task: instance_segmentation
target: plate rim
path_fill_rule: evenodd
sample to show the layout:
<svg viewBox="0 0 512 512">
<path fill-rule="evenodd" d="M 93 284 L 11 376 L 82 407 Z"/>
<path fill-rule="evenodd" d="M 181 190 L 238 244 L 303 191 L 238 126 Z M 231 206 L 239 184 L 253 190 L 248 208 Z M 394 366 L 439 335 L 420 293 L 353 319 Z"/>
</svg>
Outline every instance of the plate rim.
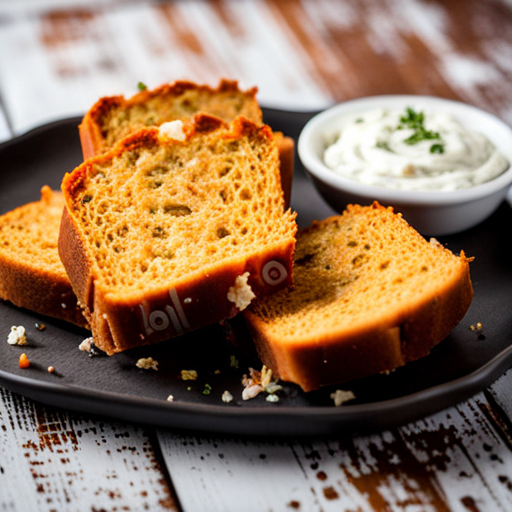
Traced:
<svg viewBox="0 0 512 512">
<path fill-rule="evenodd" d="M 71 411 L 102 415 L 142 423 L 146 422 L 131 418 L 132 414 L 123 414 L 123 408 L 134 407 L 134 412 L 157 408 L 149 425 L 173 428 L 189 415 L 207 415 L 216 417 L 216 422 L 204 430 L 210 432 L 243 435 L 269 435 L 269 430 L 246 427 L 242 430 L 225 425 L 232 419 L 243 419 L 247 425 L 255 418 L 267 418 L 292 425 L 299 418 L 307 417 L 307 425 L 303 428 L 297 427 L 296 435 L 324 435 L 332 432 L 334 427 L 340 430 L 347 426 L 350 432 L 356 427 L 364 430 L 363 419 L 386 412 L 395 412 L 398 418 L 377 421 L 377 428 L 401 425 L 435 413 L 469 398 L 491 384 L 512 365 L 512 342 L 478 368 L 458 378 L 398 397 L 360 404 L 349 404 L 339 407 L 321 405 L 317 406 L 267 407 L 257 405 L 245 408 L 234 405 L 206 404 L 166 400 L 97 389 L 85 389 L 77 385 L 55 383 L 19 375 L 0 369 L 0 385 L 42 403 Z M 73 116 L 46 123 L 0 143 L 0 158 L 4 150 L 17 144 L 23 144 L 34 137 L 65 125 L 78 124 L 83 117 Z M 315 113 L 293 112 L 262 107 L 263 112 L 286 116 L 295 114 L 302 119 Z M 90 408 L 81 407 L 86 402 L 102 402 L 102 412 L 96 412 Z M 290 429 L 276 428 L 272 435 L 290 435 Z M 113 402 L 117 405 L 109 413 L 103 409 Z M 68 401 L 60 406 L 55 399 L 65 397 Z M 343 388 L 350 387 L 350 382 L 338 385 Z M 72 401 L 77 398 L 78 407 L 73 407 Z M 187 426 L 188 430 L 202 430 L 195 427 Z M 155 423 L 155 416 L 161 417 Z M 223 422 L 225 428 L 219 428 Z"/>
</svg>

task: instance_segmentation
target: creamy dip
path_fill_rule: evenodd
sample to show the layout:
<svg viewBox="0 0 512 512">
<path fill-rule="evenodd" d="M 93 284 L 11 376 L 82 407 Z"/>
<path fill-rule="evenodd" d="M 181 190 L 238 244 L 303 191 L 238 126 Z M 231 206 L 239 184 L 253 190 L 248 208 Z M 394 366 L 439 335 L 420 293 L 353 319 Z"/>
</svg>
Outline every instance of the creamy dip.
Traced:
<svg viewBox="0 0 512 512">
<path fill-rule="evenodd" d="M 325 164 L 335 172 L 345 177 L 368 184 L 397 189 L 449 191 L 471 187 L 488 181 L 503 173 L 510 164 L 483 134 L 468 130 L 447 113 L 422 111 L 411 107 L 401 110 L 376 109 L 342 119 L 334 140 L 328 142 L 324 155 Z"/>
</svg>

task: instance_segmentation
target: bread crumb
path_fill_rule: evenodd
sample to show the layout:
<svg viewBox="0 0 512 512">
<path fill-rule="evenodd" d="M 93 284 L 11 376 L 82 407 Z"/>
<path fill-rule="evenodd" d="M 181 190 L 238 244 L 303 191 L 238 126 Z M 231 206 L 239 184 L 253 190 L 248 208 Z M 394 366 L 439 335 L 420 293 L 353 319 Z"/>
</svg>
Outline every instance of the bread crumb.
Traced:
<svg viewBox="0 0 512 512">
<path fill-rule="evenodd" d="M 94 338 L 90 337 L 85 339 L 79 344 L 79 350 L 87 352 L 90 352 L 93 339 Z"/>
<path fill-rule="evenodd" d="M 182 141 L 186 140 L 186 134 L 183 128 L 184 126 L 183 121 L 179 120 L 174 121 L 166 122 L 160 125 L 159 130 L 159 137 L 163 139 L 172 139 Z"/>
<path fill-rule="evenodd" d="M 237 308 L 241 311 L 247 308 L 247 307 L 255 297 L 255 295 L 252 290 L 252 289 L 248 283 L 249 272 L 245 272 L 244 274 L 236 278 L 234 286 L 230 287 L 228 291 L 227 297 L 229 301 L 234 303 Z"/>
<path fill-rule="evenodd" d="M 261 385 L 257 384 L 251 384 L 253 385 L 248 385 L 244 387 L 244 389 L 242 393 L 242 397 L 243 401 L 251 399 L 255 397 L 259 394 L 264 391 L 263 387 Z"/>
<path fill-rule="evenodd" d="M 9 334 L 7 340 L 8 344 L 13 345 L 18 345 L 22 346 L 27 344 L 26 332 L 24 326 L 12 326 Z"/>
<path fill-rule="evenodd" d="M 233 399 L 233 395 L 227 390 L 223 392 L 222 397 L 222 401 L 226 403 L 228 403 L 232 401 Z"/>
<path fill-rule="evenodd" d="M 105 353 L 97 347 L 94 343 L 94 337 L 90 337 L 85 339 L 80 343 L 79 347 L 79 351 L 80 350 L 88 353 L 89 357 L 92 357 L 105 355 Z"/>
<path fill-rule="evenodd" d="M 477 334 L 477 339 L 480 341 L 482 341 L 486 339 L 486 337 L 483 333 L 482 331 L 482 327 L 483 327 L 481 322 L 478 322 L 475 324 L 470 325 L 470 330 L 471 330 Z"/>
<path fill-rule="evenodd" d="M 334 400 L 334 405 L 337 407 L 348 401 L 355 399 L 355 394 L 351 391 L 347 391 L 338 389 L 333 393 L 329 397 Z"/>
<path fill-rule="evenodd" d="M 193 370 L 182 370 L 181 372 L 181 376 L 182 380 L 197 380 L 198 376 L 197 371 Z"/>
<path fill-rule="evenodd" d="M 49 366 L 47 369 L 48 374 L 49 373 L 53 373 L 55 372 L 55 368 L 53 366 Z"/>
<path fill-rule="evenodd" d="M 151 369 L 157 371 L 158 369 L 158 361 L 154 360 L 151 356 L 147 358 L 141 358 L 136 362 L 136 366 L 139 368 L 146 370 L 150 370 Z"/>
<path fill-rule="evenodd" d="M 249 367 L 250 377 L 243 375 L 242 384 L 244 385 L 244 389 L 242 393 L 242 399 L 247 400 L 252 399 L 262 392 L 266 392 L 270 395 L 282 389 L 277 380 L 272 378 L 272 370 L 263 365 L 262 370 L 259 372 Z M 267 401 L 277 401 L 274 398 Z"/>
<path fill-rule="evenodd" d="M 174 401 L 174 397 L 173 395 L 170 395 L 167 397 L 167 401 L 172 402 Z"/>
</svg>

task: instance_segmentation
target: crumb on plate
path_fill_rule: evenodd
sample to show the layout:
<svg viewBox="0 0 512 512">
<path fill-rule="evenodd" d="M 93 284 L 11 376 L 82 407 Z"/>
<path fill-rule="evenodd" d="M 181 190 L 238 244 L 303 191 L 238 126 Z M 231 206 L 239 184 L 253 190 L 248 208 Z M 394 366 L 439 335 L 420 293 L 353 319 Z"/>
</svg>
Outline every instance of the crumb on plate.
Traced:
<svg viewBox="0 0 512 512">
<path fill-rule="evenodd" d="M 19 366 L 21 369 L 25 369 L 29 367 L 30 365 L 30 361 L 27 356 L 26 353 L 22 353 L 19 358 Z"/>
<path fill-rule="evenodd" d="M 10 345 L 18 345 L 22 346 L 27 344 L 26 332 L 24 326 L 12 326 L 10 332 L 8 336 L 7 341 Z"/>
<path fill-rule="evenodd" d="M 197 371 L 193 370 L 181 370 L 181 376 L 182 380 L 197 380 L 198 376 Z"/>
<path fill-rule="evenodd" d="M 149 370 L 151 369 L 157 371 L 158 369 L 158 361 L 154 360 L 151 356 L 147 358 L 141 358 L 136 362 L 136 366 L 144 370 Z"/>
<path fill-rule="evenodd" d="M 330 398 L 334 401 L 334 405 L 337 407 L 341 406 L 343 404 L 348 401 L 355 399 L 355 396 L 353 392 L 339 389 L 332 393 L 331 392 Z"/>
</svg>

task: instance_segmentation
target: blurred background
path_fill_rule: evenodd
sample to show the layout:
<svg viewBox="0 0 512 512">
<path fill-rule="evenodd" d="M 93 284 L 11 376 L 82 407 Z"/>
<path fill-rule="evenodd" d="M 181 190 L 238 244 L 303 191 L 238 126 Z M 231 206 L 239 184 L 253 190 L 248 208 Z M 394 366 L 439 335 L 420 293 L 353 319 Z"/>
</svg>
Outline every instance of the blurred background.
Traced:
<svg viewBox="0 0 512 512">
<path fill-rule="evenodd" d="M 258 99 L 263 106 L 298 111 L 315 111 L 344 100 L 368 95 L 403 93 L 425 94 L 460 99 L 492 112 L 512 124 L 512 0 L 191 0 L 158 1 L 86 0 L 2 0 L 0 4 L 0 99 L 4 112 L 0 126 L 8 126 L 15 135 L 52 120 L 83 114 L 100 96 L 136 93 L 140 80 L 150 87 L 181 78 L 216 85 L 221 77 L 237 79 L 243 87 L 259 87 Z"/>
</svg>

